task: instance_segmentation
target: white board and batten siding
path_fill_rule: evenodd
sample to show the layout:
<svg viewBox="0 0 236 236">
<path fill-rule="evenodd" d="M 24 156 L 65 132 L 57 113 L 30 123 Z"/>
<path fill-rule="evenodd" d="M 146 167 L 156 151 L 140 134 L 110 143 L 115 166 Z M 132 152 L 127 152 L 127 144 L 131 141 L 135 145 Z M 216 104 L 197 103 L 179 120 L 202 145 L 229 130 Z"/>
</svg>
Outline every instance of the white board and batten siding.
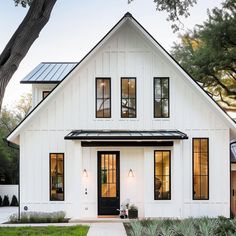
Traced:
<svg viewBox="0 0 236 236">
<path fill-rule="evenodd" d="M 154 147 L 138 148 L 105 148 L 101 150 L 113 150 L 120 151 L 120 182 L 121 202 L 128 198 L 139 207 L 139 216 L 152 217 L 182 217 L 207 215 L 212 216 L 223 215 L 228 217 L 230 213 L 229 154 L 230 129 L 224 119 L 217 114 L 214 107 L 207 101 L 161 52 L 148 41 L 134 25 L 127 21 L 83 65 L 75 69 L 63 84 L 60 89 L 56 89 L 37 114 L 28 123 L 20 134 L 20 153 L 21 159 L 20 166 L 21 206 L 27 205 L 29 210 L 48 211 L 65 210 L 70 218 L 97 217 L 97 151 L 102 148 L 81 148 L 79 141 L 64 140 L 64 136 L 72 130 L 85 129 L 111 129 L 134 130 L 177 129 L 187 134 L 189 139 L 181 141 L 175 141 L 171 151 L 171 180 L 172 200 L 154 200 L 154 150 L 159 149 Z M 209 200 L 203 201 L 192 201 L 192 137 L 209 137 Z M 65 152 L 65 202 L 60 202 L 49 201 L 49 152 Z M 153 77 L 170 77 L 170 118 L 162 119 L 153 119 Z M 120 77 L 137 77 L 137 119 L 122 119 L 120 112 Z M 95 119 L 95 81 L 95 77 L 111 77 L 111 97 L 112 117 L 108 119 Z M 135 177 L 130 179 L 127 175 L 130 168 L 134 169 Z M 81 175 L 84 168 L 88 171 L 88 179 L 84 180 Z M 83 193 L 86 187 L 88 190 L 88 194 Z"/>
</svg>

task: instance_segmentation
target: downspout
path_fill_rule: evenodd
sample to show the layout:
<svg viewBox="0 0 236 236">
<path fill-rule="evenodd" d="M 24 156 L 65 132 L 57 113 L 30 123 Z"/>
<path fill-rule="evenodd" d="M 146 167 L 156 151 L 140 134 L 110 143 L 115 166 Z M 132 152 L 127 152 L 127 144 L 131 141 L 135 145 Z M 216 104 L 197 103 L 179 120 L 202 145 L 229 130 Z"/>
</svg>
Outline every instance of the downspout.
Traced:
<svg viewBox="0 0 236 236">
<path fill-rule="evenodd" d="M 18 212 L 18 220 L 20 220 L 20 156 L 19 154 L 18 165 L 18 205 L 19 203 Z M 7 145 L 8 146 L 14 149 L 20 150 L 20 149 L 19 145 L 17 145 L 9 141 L 5 138 L 3 138 L 3 140 Z"/>
</svg>

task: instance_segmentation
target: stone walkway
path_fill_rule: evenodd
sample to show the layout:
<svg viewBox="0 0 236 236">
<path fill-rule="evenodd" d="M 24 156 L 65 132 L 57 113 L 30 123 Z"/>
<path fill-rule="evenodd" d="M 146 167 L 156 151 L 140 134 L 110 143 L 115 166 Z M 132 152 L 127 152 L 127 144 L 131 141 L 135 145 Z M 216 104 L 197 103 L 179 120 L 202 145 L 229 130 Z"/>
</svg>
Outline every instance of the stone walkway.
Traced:
<svg viewBox="0 0 236 236">
<path fill-rule="evenodd" d="M 126 232 L 122 222 L 115 222 L 117 223 L 111 222 L 112 223 L 108 222 L 110 223 L 92 223 L 90 226 L 89 232 L 88 232 L 87 236 L 126 236 Z"/>
</svg>

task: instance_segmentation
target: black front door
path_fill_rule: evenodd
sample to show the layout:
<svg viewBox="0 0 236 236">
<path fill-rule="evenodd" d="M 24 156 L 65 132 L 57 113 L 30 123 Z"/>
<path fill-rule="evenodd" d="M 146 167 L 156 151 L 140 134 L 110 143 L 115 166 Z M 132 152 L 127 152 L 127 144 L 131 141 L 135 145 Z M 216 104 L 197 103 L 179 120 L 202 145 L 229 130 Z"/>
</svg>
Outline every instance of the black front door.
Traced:
<svg viewBox="0 0 236 236">
<path fill-rule="evenodd" d="M 98 151 L 98 215 L 118 215 L 119 213 L 118 209 L 120 208 L 120 163 L 119 152 L 117 151 Z"/>
</svg>

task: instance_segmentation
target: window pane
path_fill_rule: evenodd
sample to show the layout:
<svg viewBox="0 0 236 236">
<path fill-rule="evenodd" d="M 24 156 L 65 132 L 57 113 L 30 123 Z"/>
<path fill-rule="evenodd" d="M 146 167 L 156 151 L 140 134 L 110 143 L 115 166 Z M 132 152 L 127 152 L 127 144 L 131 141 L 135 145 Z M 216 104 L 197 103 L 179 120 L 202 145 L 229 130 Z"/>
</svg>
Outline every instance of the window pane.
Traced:
<svg viewBox="0 0 236 236">
<path fill-rule="evenodd" d="M 155 99 L 160 98 L 161 98 L 161 83 L 160 79 L 157 79 L 156 77 L 155 82 Z"/>
<path fill-rule="evenodd" d="M 129 83 L 128 81 L 129 85 L 129 98 L 135 98 L 136 97 L 135 94 L 136 96 L 135 92 L 136 93 L 135 89 L 136 91 L 135 86 L 136 86 L 135 83 L 135 79 L 129 79 Z"/>
<path fill-rule="evenodd" d="M 110 79 L 104 79 L 104 83 L 103 81 L 104 85 L 104 98 L 110 98 L 110 90 L 111 92 L 110 87 Z"/>
<path fill-rule="evenodd" d="M 103 108 L 104 104 L 104 100 L 102 99 L 97 99 L 97 110 L 96 115 L 98 118 L 102 118 L 104 115 L 103 111 L 104 113 L 104 106 Z"/>
<path fill-rule="evenodd" d="M 128 79 L 123 79 L 122 77 L 122 98 L 128 98 L 128 93 L 129 95 L 128 91 L 129 89 L 128 86 L 129 88 L 128 83 Z"/>
<path fill-rule="evenodd" d="M 164 174 L 162 172 L 162 153 L 160 152 L 155 152 L 155 175 L 160 175 Z"/>
<path fill-rule="evenodd" d="M 64 155 L 62 154 L 50 154 L 50 167 L 51 165 L 50 174 L 50 187 L 51 185 L 50 194 L 50 200 L 59 200 L 63 201 L 64 199 Z"/>
<path fill-rule="evenodd" d="M 163 152 L 163 175 L 169 175 L 170 173 L 170 172 L 169 165 L 170 167 L 169 162 L 169 152 Z"/>
<path fill-rule="evenodd" d="M 169 182 L 169 176 L 163 176 L 162 191 L 163 192 L 162 195 L 163 199 L 170 199 L 170 195 Z"/>
<path fill-rule="evenodd" d="M 97 79 L 97 98 L 103 98 L 103 90 L 104 84 L 103 79 Z"/>
<path fill-rule="evenodd" d="M 161 117 L 161 99 L 155 99 L 155 117 Z"/>
<path fill-rule="evenodd" d="M 194 176 L 194 194 L 193 192 L 194 196 L 194 199 L 200 199 L 201 195 L 200 194 L 200 176 Z"/>
<path fill-rule="evenodd" d="M 162 176 L 155 176 L 155 191 L 154 189 L 155 193 L 155 199 L 162 199 Z"/>
<path fill-rule="evenodd" d="M 167 99 L 163 99 L 162 102 L 162 117 L 168 117 L 169 115 L 168 100 Z"/>
<path fill-rule="evenodd" d="M 200 173 L 200 161 L 201 163 L 200 157 L 201 159 L 200 153 L 194 153 L 194 175 L 200 175 L 201 171 Z"/>
<path fill-rule="evenodd" d="M 208 176 L 201 176 L 201 199 L 208 199 Z"/>
<path fill-rule="evenodd" d="M 201 156 L 201 175 L 208 175 L 208 160 L 207 153 L 202 153 Z"/>
<path fill-rule="evenodd" d="M 167 93 L 169 92 L 168 89 L 169 91 L 168 84 L 168 79 L 162 79 L 162 98 L 164 98 L 168 99 L 169 98 L 169 94 Z"/>
<path fill-rule="evenodd" d="M 104 116 L 102 117 L 107 117 L 107 118 L 111 116 L 110 111 L 111 113 L 110 103 L 110 99 L 106 99 L 104 102 L 104 109 L 103 113 L 104 111 Z"/>
<path fill-rule="evenodd" d="M 207 148 L 208 150 L 208 140 L 206 139 L 201 139 L 201 152 L 203 153 L 207 153 L 208 152 Z"/>
<path fill-rule="evenodd" d="M 200 139 L 193 139 L 194 147 L 194 151 L 193 149 L 194 153 L 198 152 L 196 153 L 200 153 Z"/>
</svg>

